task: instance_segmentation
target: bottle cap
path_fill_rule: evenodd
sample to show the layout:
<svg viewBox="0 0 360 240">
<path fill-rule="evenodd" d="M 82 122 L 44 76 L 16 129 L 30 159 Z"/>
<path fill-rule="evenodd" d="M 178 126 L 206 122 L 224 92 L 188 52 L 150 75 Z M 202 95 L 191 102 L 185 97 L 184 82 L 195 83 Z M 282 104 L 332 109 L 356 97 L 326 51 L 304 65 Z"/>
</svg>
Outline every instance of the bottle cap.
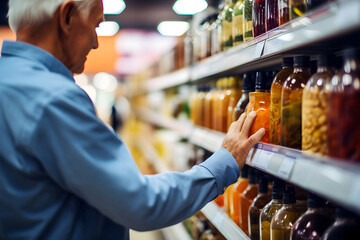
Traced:
<svg viewBox="0 0 360 240">
<path fill-rule="evenodd" d="M 298 56 L 294 57 L 294 67 L 298 67 L 309 68 L 310 66 L 310 57 L 308 56 Z"/>
<path fill-rule="evenodd" d="M 247 165 L 243 165 L 245 166 L 241 169 L 240 174 L 242 178 L 248 178 L 248 174 L 249 168 Z"/>
<path fill-rule="evenodd" d="M 285 183 L 282 181 L 278 179 L 275 179 L 274 182 L 272 190 L 272 198 L 275 199 L 282 199 L 283 197 L 283 193 L 285 189 Z"/>
<path fill-rule="evenodd" d="M 335 62 L 335 56 L 333 54 L 329 53 L 324 53 L 326 54 L 321 54 L 318 59 L 317 65 L 319 66 L 317 67 L 324 66 L 333 67 Z"/>
<path fill-rule="evenodd" d="M 283 58 L 282 61 L 282 66 L 285 67 L 293 67 L 294 63 L 294 61 L 292 57 L 285 57 L 287 58 Z"/>
<path fill-rule="evenodd" d="M 288 188 L 284 191 L 283 198 L 283 204 L 289 204 L 296 203 L 295 192 L 295 191 L 294 187 L 286 187 Z"/>
<path fill-rule="evenodd" d="M 344 51 L 344 56 L 343 54 L 344 59 L 360 59 L 360 53 L 358 49 L 353 48 L 349 48 Z"/>
<path fill-rule="evenodd" d="M 259 182 L 259 193 L 267 193 L 268 191 L 268 181 L 265 175 L 263 174 L 261 174 Z"/>
<path fill-rule="evenodd" d="M 308 207 L 311 208 L 322 208 L 326 206 L 326 201 L 322 198 L 315 195 L 311 193 L 309 193 L 308 198 Z"/>
<path fill-rule="evenodd" d="M 254 84 L 255 82 L 253 78 L 251 73 L 244 73 L 243 77 L 243 81 L 242 90 L 249 91 L 253 92 L 255 88 L 255 84 Z"/>
<path fill-rule="evenodd" d="M 268 79 L 265 72 L 256 72 L 256 78 L 255 85 L 255 89 L 264 90 L 271 90 L 268 87 L 267 79 L 268 81 Z"/>
</svg>

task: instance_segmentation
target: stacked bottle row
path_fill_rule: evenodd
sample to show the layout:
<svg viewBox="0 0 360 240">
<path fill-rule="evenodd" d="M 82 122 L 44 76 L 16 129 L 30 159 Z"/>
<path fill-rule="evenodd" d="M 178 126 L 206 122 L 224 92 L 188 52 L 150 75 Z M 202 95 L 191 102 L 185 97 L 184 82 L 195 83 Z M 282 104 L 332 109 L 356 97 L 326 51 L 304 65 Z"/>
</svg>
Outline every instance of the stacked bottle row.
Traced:
<svg viewBox="0 0 360 240">
<path fill-rule="evenodd" d="M 191 100 L 191 117 L 194 124 L 200 126 L 219 131 L 226 132 L 232 121 L 237 120 L 241 113 L 246 112 L 256 111 L 257 115 L 251 133 L 254 133 L 261 128 L 266 128 L 266 134 L 262 141 L 263 142 L 316 153 L 350 161 L 360 161 L 360 125 L 356 122 L 360 117 L 360 111 L 357 110 L 360 103 L 360 55 L 357 49 L 346 49 L 343 54 L 343 62 L 337 70 L 335 66 L 335 57 L 331 54 L 323 54 L 318 57 L 316 74 L 311 73 L 311 64 L 309 56 L 299 56 L 283 59 L 283 68 L 278 72 L 263 72 L 249 73 L 244 74 L 242 79 L 238 77 L 223 78 L 217 81 L 214 87 L 205 86 L 199 87 L 198 91 Z M 242 82 L 242 89 L 239 87 Z M 255 87 L 253 85 L 255 77 Z"/>
<path fill-rule="evenodd" d="M 245 166 L 242 170 L 238 182 L 228 188 L 224 196 L 224 208 L 227 213 L 252 240 L 260 239 L 265 240 L 287 240 L 291 239 L 295 240 L 306 239 L 354 239 L 354 236 L 358 236 L 360 232 L 357 226 L 360 220 L 359 216 L 346 210 L 340 208 L 336 210 L 336 218 L 334 222 L 334 209 L 332 205 L 321 198 L 313 194 L 307 194 L 302 190 L 289 185 L 286 188 L 286 184 L 280 180 L 275 179 L 272 185 L 269 181 L 269 177 L 262 174 L 253 169 Z"/>
<path fill-rule="evenodd" d="M 193 42 L 193 61 L 201 60 L 222 51 L 247 41 L 290 21 L 305 15 L 307 11 L 315 8 L 329 1 L 330 0 L 227 0 L 220 5 L 222 6 L 219 15 L 212 15 L 201 22 L 201 26 L 194 31 Z M 191 38 L 191 32 L 190 34 L 188 38 Z"/>
</svg>

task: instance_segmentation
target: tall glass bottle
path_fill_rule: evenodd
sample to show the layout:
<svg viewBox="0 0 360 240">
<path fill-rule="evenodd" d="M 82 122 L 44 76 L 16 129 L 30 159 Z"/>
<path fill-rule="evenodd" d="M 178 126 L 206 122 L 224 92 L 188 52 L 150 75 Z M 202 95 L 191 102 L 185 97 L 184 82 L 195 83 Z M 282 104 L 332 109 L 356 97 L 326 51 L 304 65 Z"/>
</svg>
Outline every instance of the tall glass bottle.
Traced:
<svg viewBox="0 0 360 240">
<path fill-rule="evenodd" d="M 290 9 L 289 0 L 278 0 L 278 4 L 279 20 L 279 25 L 282 25 L 290 21 Z"/>
<path fill-rule="evenodd" d="M 249 170 L 249 182 L 248 186 L 241 196 L 240 207 L 240 212 L 239 210 L 240 216 L 239 220 L 240 224 L 240 228 L 248 235 L 249 235 L 248 228 L 248 212 L 253 201 L 256 196 L 257 196 L 258 192 L 257 178 L 255 170 L 251 167 Z"/>
<path fill-rule="evenodd" d="M 253 10 L 253 0 L 244 0 L 244 13 L 243 17 L 244 17 L 243 25 L 244 31 L 243 29 L 244 35 L 244 41 L 246 41 L 250 40 L 254 38 L 253 31 L 252 14 Z"/>
<path fill-rule="evenodd" d="M 204 127 L 211 129 L 212 123 L 212 106 L 216 89 L 215 90 L 215 85 L 216 84 L 212 83 L 210 85 L 209 91 L 206 93 L 204 103 Z"/>
<path fill-rule="evenodd" d="M 218 106 L 218 122 L 217 120 L 218 127 L 217 125 L 217 130 L 226 133 L 227 131 L 227 114 L 229 102 L 229 96 L 231 92 L 230 92 L 229 88 L 229 84 L 232 78 L 233 77 L 228 77 L 230 78 L 224 78 L 222 81 L 222 91 L 220 92 Z"/>
<path fill-rule="evenodd" d="M 322 237 L 322 240 L 351 240 L 358 239 L 360 235 L 360 220 L 359 216 L 358 216 L 351 212 L 347 210 L 343 209 L 336 209 L 336 219 L 334 223 L 326 230 Z"/>
<path fill-rule="evenodd" d="M 253 27 L 253 33 L 254 37 L 256 37 L 266 32 L 266 29 L 265 24 L 266 26 L 265 20 L 265 0 L 254 0 L 253 3 L 253 11 L 252 15 Z"/>
<path fill-rule="evenodd" d="M 309 194 L 308 203 L 308 210 L 304 214 L 300 216 L 298 220 L 295 222 L 291 232 L 291 240 L 305 240 L 309 239 L 316 240 L 320 240 L 323 234 L 327 228 L 331 225 L 332 221 L 331 213 L 331 209 L 326 206 L 325 200 L 316 196 L 312 194 Z"/>
<path fill-rule="evenodd" d="M 278 0 L 266 0 L 265 3 L 265 30 L 266 32 L 271 30 L 279 26 L 279 17 Z"/>
<path fill-rule="evenodd" d="M 253 78 L 251 73 L 245 73 L 243 76 L 242 94 L 241 97 L 237 103 L 235 107 L 233 117 L 233 121 L 237 121 L 242 113 L 244 113 L 249 102 L 249 93 L 255 91 L 255 82 Z"/>
<path fill-rule="evenodd" d="M 270 232 L 271 240 L 289 240 L 290 238 L 291 230 L 294 224 L 299 217 L 303 213 L 296 207 L 295 191 L 293 187 L 288 187 L 283 196 L 283 205 L 279 211 L 275 214 L 271 222 L 270 228 Z"/>
<path fill-rule="evenodd" d="M 221 33 L 222 39 L 222 49 L 225 50 L 226 50 L 232 47 L 233 45 L 232 26 L 232 22 L 233 8 L 236 2 L 236 0 L 226 0 L 226 4 L 222 12 L 221 11 L 222 23 L 221 21 L 222 29 L 222 35 Z"/>
<path fill-rule="evenodd" d="M 250 101 L 246 111 L 248 115 L 252 111 L 257 111 L 257 116 L 254 122 L 252 127 L 251 134 L 253 134 L 262 128 L 265 128 L 266 133 L 261 142 L 268 143 L 269 141 L 269 136 L 270 114 L 270 91 L 267 77 L 265 72 L 256 72 L 255 92 L 249 93 Z"/>
<path fill-rule="evenodd" d="M 251 240 L 258 240 L 260 239 L 259 226 L 259 220 L 260 214 L 265 205 L 270 202 L 271 198 L 269 194 L 268 193 L 268 182 L 265 176 L 262 176 L 259 181 L 259 192 L 258 194 L 252 203 L 250 207 L 248 215 L 249 217 L 248 221 L 249 225 L 248 230 L 249 228 L 249 236 Z"/>
<path fill-rule="evenodd" d="M 236 105 L 242 95 L 241 84 L 242 86 L 242 79 L 238 76 L 231 78 L 229 85 L 230 85 L 229 96 L 229 102 L 227 112 L 227 131 L 233 121 L 233 116 Z"/>
<path fill-rule="evenodd" d="M 302 100 L 303 90 L 307 82 L 311 75 L 310 70 L 310 60 L 309 56 L 298 56 L 294 58 L 294 71 L 287 79 L 284 84 L 282 91 L 282 105 L 281 128 L 281 132 L 280 145 L 301 150 L 302 136 L 301 129 L 302 131 L 302 120 L 301 116 L 302 110 Z"/>
<path fill-rule="evenodd" d="M 201 86 L 198 90 L 198 94 L 196 98 L 196 116 L 196 120 L 195 124 L 198 126 L 204 126 L 204 110 L 205 96 L 208 89 L 206 86 Z"/>
<path fill-rule="evenodd" d="M 233 33 L 233 46 L 235 46 L 239 44 L 244 42 L 244 29 L 243 24 L 244 18 L 243 20 L 244 6 L 244 0 L 238 0 L 234 6 L 233 11 L 233 23 L 232 27 Z"/>
<path fill-rule="evenodd" d="M 219 106 L 221 99 L 221 94 L 223 94 L 223 82 L 224 78 L 223 78 L 216 80 L 216 90 L 214 93 L 214 97 L 212 107 L 212 130 L 221 131 L 219 130 L 220 122 L 220 117 Z"/>
<path fill-rule="evenodd" d="M 290 20 L 293 20 L 299 17 L 301 17 L 305 15 L 307 11 L 307 4 L 306 0 L 289 0 L 290 2 Z"/>
<path fill-rule="evenodd" d="M 349 49 L 344 52 L 344 63 L 343 70 L 334 76 L 331 81 L 330 91 L 328 118 L 329 123 L 328 128 L 328 134 L 329 152 L 330 156 L 350 161 L 360 162 L 360 125 L 358 121 L 360 118 L 360 113 L 359 109 L 360 103 L 360 55 L 358 50 L 354 49 Z"/>
<path fill-rule="evenodd" d="M 270 240 L 270 227 L 271 221 L 273 217 L 282 206 L 282 203 L 283 193 L 285 189 L 285 183 L 278 179 L 274 179 L 274 184 L 272 190 L 272 200 L 267 204 L 265 206 L 262 210 L 260 214 L 259 220 L 260 228 L 260 239 L 265 240 Z"/>
<path fill-rule="evenodd" d="M 283 87 L 285 81 L 293 72 L 293 58 L 283 58 L 282 63 L 282 68 L 275 77 L 272 84 L 271 89 L 270 112 L 270 117 L 269 138 L 269 142 L 272 144 L 280 145 L 280 141 L 281 113 L 281 95 Z"/>
<path fill-rule="evenodd" d="M 249 168 L 246 164 L 241 171 L 241 173 L 240 177 L 236 183 L 234 185 L 231 199 L 230 200 L 230 215 L 234 222 L 239 226 L 240 226 L 239 219 L 240 214 L 239 211 L 241 203 L 241 198 L 242 194 L 246 189 L 248 185 L 249 182 L 248 177 L 248 172 Z"/>
<path fill-rule="evenodd" d="M 303 93 L 302 122 L 302 150 L 308 151 L 325 155 L 328 155 L 327 138 L 327 113 L 329 89 L 330 81 L 334 74 L 332 66 L 333 66 L 333 56 L 329 54 L 324 54 L 319 56 L 317 73 L 312 76 L 307 83 Z"/>
</svg>

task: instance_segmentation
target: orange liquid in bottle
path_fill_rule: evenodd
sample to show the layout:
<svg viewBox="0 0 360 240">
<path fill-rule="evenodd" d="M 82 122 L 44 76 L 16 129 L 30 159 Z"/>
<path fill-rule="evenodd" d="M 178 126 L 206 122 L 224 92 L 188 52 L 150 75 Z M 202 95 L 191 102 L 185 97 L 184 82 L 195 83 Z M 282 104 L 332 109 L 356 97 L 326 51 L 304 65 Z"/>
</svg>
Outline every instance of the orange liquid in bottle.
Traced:
<svg viewBox="0 0 360 240">
<path fill-rule="evenodd" d="M 240 211 L 241 200 L 241 196 L 243 192 L 244 192 L 248 185 L 248 166 L 245 165 L 241 171 L 241 176 L 238 181 L 234 184 L 234 186 L 232 190 L 232 198 L 230 201 L 230 216 L 237 225 L 240 226 L 240 222 L 239 221 L 240 215 L 239 211 Z"/>
</svg>

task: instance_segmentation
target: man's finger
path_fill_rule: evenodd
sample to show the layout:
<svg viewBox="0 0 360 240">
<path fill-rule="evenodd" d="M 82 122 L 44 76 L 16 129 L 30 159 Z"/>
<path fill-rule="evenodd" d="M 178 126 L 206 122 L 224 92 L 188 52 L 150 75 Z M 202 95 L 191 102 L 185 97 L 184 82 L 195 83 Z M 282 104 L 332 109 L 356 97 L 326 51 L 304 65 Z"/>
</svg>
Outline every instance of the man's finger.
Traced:
<svg viewBox="0 0 360 240">
<path fill-rule="evenodd" d="M 260 129 L 255 133 L 249 137 L 247 141 L 248 147 L 249 150 L 265 136 L 266 132 L 267 131 L 263 128 Z"/>
<path fill-rule="evenodd" d="M 243 127 L 246 117 L 246 113 L 244 113 L 246 112 L 242 113 L 237 121 L 239 123 L 239 127 L 238 131 L 240 132 Z"/>
<path fill-rule="evenodd" d="M 232 123 L 229 129 L 229 131 L 235 132 L 237 133 L 241 131 L 243 124 L 245 120 L 245 116 L 246 116 L 244 112 L 243 115 L 242 113 L 238 120 Z"/>
<path fill-rule="evenodd" d="M 242 130 L 241 128 L 241 133 L 245 134 L 246 137 L 248 137 L 250 133 L 251 129 L 251 128 L 256 117 L 256 113 L 257 112 L 253 111 L 251 112 L 249 113 L 251 114 L 248 114 L 243 125 Z"/>
</svg>

